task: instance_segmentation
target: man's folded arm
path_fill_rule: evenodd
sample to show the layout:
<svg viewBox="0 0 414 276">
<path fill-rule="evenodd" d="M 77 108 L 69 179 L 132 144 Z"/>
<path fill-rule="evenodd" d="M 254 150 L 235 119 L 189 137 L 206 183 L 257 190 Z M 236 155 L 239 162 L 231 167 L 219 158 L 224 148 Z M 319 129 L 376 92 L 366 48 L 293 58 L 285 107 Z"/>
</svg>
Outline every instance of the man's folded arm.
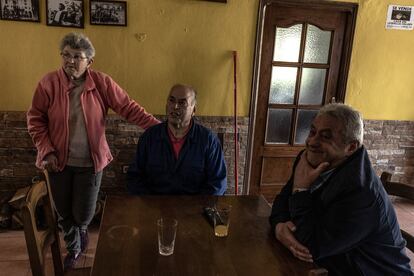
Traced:
<svg viewBox="0 0 414 276">
<path fill-rule="evenodd" d="M 276 196 L 273 203 L 272 208 L 271 217 L 270 215 L 269 220 L 271 226 L 271 230 L 274 234 L 276 225 L 281 222 L 285 222 L 291 220 L 289 208 L 289 199 L 292 193 L 293 187 L 294 174 L 292 173 L 291 177 L 282 189 L 280 193 Z M 304 151 L 302 150 L 298 155 L 295 160 L 293 166 L 293 173 L 300 159 L 300 157 Z"/>
<path fill-rule="evenodd" d="M 272 207 L 272 211 L 269 220 L 271 226 L 271 230 L 274 234 L 276 225 L 281 222 L 285 222 L 291 220 L 290 214 L 289 211 L 289 199 L 291 195 L 292 192 L 293 182 L 291 178 L 287 183 L 282 189 L 280 193 L 275 197 Z"/>
<path fill-rule="evenodd" d="M 207 186 L 203 187 L 201 193 L 204 194 L 218 195 L 222 195 L 226 192 L 227 186 L 227 176 L 226 167 L 223 154 L 220 143 L 216 136 L 212 135 L 210 139 L 209 147 L 206 158 L 206 166 Z"/>
<path fill-rule="evenodd" d="M 312 194 L 308 191 L 296 193 L 291 196 L 289 200 L 289 211 L 293 222 L 296 226 L 296 230 L 294 234 L 298 241 L 305 245 L 310 251 L 315 260 L 326 257 L 343 253 L 348 251 L 357 246 L 359 242 L 365 238 L 376 228 L 379 220 L 375 200 L 358 189 L 354 189 L 345 193 L 341 193 L 337 198 L 332 200 L 332 205 L 323 207 L 314 205 L 312 201 Z"/>
<path fill-rule="evenodd" d="M 149 192 L 146 181 L 147 178 L 145 170 L 145 164 L 147 160 L 146 144 L 144 135 L 142 135 L 139 140 L 137 147 L 136 155 L 133 161 L 130 165 L 128 169 L 127 176 L 127 189 L 129 194 L 134 195 L 140 195 L 149 194 Z"/>
</svg>

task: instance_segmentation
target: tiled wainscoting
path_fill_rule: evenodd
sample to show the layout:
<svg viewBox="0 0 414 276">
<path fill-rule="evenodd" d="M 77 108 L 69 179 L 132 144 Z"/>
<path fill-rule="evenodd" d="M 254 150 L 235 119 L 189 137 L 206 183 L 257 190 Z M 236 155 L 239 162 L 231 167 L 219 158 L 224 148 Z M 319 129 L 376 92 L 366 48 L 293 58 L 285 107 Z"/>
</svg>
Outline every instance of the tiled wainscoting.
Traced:
<svg viewBox="0 0 414 276">
<path fill-rule="evenodd" d="M 365 126 L 364 139 L 364 143 L 370 155 L 371 160 L 378 175 L 380 175 L 383 171 L 387 171 L 393 174 L 393 180 L 414 185 L 414 121 L 391 121 L 367 120 L 363 122 Z"/>
<path fill-rule="evenodd" d="M 370 154 L 371 159 L 378 174 L 385 170 L 393 173 L 393 180 L 400 181 L 414 185 L 414 121 L 390 121 L 368 120 L 365 123 L 365 144 Z M 36 151 L 27 132 L 25 113 L 21 112 L 0 111 L 0 192 L 16 190 L 29 184 L 33 176 L 41 174 L 34 166 Z M 103 190 L 108 193 L 119 194 L 125 193 L 125 171 L 134 156 L 137 142 L 142 130 L 128 123 L 117 115 L 109 115 L 107 119 L 107 138 L 114 156 L 114 161 L 105 169 L 102 185 Z M 223 148 L 228 169 L 228 194 L 234 193 L 234 141 L 233 118 L 229 117 L 202 116 L 197 118 L 198 122 L 210 128 L 223 139 Z M 239 191 L 243 191 L 243 179 L 246 160 L 246 154 L 249 117 L 238 117 L 239 141 L 240 148 L 238 165 L 239 179 Z"/>
<path fill-rule="evenodd" d="M 14 190 L 26 186 L 31 183 L 32 177 L 41 174 L 34 164 L 35 163 L 36 151 L 27 130 L 25 112 L 0 112 L 0 192 Z M 143 130 L 127 122 L 117 115 L 109 115 L 107 119 L 106 135 L 114 158 L 113 162 L 104 170 L 104 176 L 102 182 L 102 188 L 106 193 L 119 194 L 125 193 L 126 170 L 128 165 L 134 157 L 139 136 L 142 134 Z M 223 149 L 228 172 L 228 188 L 227 193 L 234 194 L 234 134 L 233 117 L 228 117 L 199 116 L 195 119 L 203 125 L 212 129 L 222 139 L 223 145 Z M 239 191 L 242 191 L 244 171 L 246 156 L 248 121 L 248 117 L 239 117 L 238 121 L 239 143 L 238 180 L 238 184 Z"/>
</svg>

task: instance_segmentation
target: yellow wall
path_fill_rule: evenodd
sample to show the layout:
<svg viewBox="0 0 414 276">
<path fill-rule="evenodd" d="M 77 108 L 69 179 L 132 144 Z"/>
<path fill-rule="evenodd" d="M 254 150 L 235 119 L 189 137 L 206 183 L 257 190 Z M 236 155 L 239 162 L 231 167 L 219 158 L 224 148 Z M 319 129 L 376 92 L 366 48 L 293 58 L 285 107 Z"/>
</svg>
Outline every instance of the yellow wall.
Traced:
<svg viewBox="0 0 414 276">
<path fill-rule="evenodd" d="M 357 23 L 347 89 L 346 102 L 362 111 L 365 118 L 372 119 L 414 120 L 414 31 L 392 30 L 385 30 L 385 24 L 388 4 L 414 6 L 414 0 L 360 0 Z"/>
<path fill-rule="evenodd" d="M 46 73 L 60 67 L 59 42 L 63 35 L 70 31 L 82 31 L 91 38 L 97 52 L 93 68 L 108 73 L 135 99 L 149 111 L 155 114 L 164 114 L 167 94 L 171 86 L 178 82 L 192 84 L 198 91 L 199 106 L 197 111 L 198 115 L 231 115 L 233 111 L 233 63 L 232 50 L 237 50 L 239 54 L 239 66 L 238 75 L 240 115 L 247 115 L 250 102 L 252 68 L 255 39 L 258 1 L 246 0 L 231 0 L 226 4 L 194 0 L 128 0 L 128 27 L 98 26 L 91 26 L 86 15 L 85 30 L 46 26 L 45 11 L 45 0 L 41 0 L 41 24 L 9 21 L 0 21 L 0 89 L 1 96 L 0 110 L 26 110 L 30 104 L 34 88 L 41 77 Z M 88 14 L 89 7 L 84 8 Z"/>
<path fill-rule="evenodd" d="M 231 115 L 233 111 L 233 75 L 232 50 L 237 50 L 239 55 L 238 61 L 239 115 L 247 116 L 249 112 L 253 60 L 258 6 L 259 0 L 230 0 L 225 4 L 195 0 L 128 0 L 128 27 L 89 26 L 88 5 L 89 1 L 85 1 L 85 30 L 45 26 L 45 0 L 41 0 L 41 24 L 0 20 L 0 110 L 27 110 L 36 84 L 43 74 L 60 67 L 60 60 L 58 46 L 60 38 L 69 31 L 82 31 L 90 37 L 96 47 L 97 53 L 93 67 L 109 74 L 149 111 L 156 114 L 163 114 L 166 95 L 170 86 L 177 82 L 191 83 L 199 92 L 198 115 Z M 348 83 L 346 102 L 361 110 L 366 119 L 383 119 L 414 120 L 414 110 L 411 106 L 414 101 L 413 53 L 414 31 L 384 30 L 388 4 L 414 5 L 414 0 L 346 0 L 359 3 L 358 16 Z"/>
</svg>

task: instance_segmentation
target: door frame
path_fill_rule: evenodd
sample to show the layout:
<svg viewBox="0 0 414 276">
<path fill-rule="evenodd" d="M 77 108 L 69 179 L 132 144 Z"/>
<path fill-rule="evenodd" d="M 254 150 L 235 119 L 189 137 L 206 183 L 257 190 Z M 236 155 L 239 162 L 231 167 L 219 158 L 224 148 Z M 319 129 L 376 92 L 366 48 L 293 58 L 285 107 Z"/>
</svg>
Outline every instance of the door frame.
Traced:
<svg viewBox="0 0 414 276">
<path fill-rule="evenodd" d="M 265 12 L 267 7 L 271 5 L 277 5 L 287 7 L 306 7 L 330 9 L 347 13 L 347 20 L 345 28 L 344 42 L 341 57 L 341 65 L 339 69 L 339 74 L 337 88 L 337 102 L 344 102 L 349 69 L 357 16 L 358 4 L 354 3 L 329 1 L 318 1 L 296 0 L 292 1 L 286 0 L 260 0 L 259 7 L 256 34 L 253 75 L 250 109 L 249 126 L 246 162 L 243 190 L 243 194 L 257 194 L 257 191 L 251 190 L 251 171 L 253 162 L 258 162 L 258 160 L 252 160 L 256 118 L 256 113 L 259 90 L 261 54 L 265 19 Z"/>
</svg>

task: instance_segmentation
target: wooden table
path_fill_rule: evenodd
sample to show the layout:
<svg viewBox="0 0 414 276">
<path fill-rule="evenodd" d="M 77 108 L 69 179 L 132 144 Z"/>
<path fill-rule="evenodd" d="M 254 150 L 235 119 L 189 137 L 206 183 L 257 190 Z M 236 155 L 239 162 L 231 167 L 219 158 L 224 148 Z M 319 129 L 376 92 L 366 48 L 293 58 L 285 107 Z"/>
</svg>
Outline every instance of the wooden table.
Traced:
<svg viewBox="0 0 414 276">
<path fill-rule="evenodd" d="M 297 260 L 271 235 L 268 219 L 271 209 L 262 197 L 252 196 L 227 196 L 223 197 L 193 196 L 154 196 L 132 197 L 126 196 L 108 196 L 105 205 L 92 272 L 95 276 L 116 275 L 215 275 L 251 275 L 255 276 L 272 275 L 307 275 L 314 265 Z M 231 219 L 228 238 L 216 238 L 212 228 L 202 214 L 202 208 L 213 204 L 214 200 L 224 201 L 232 205 Z M 178 229 L 174 254 L 167 257 L 158 255 L 156 220 L 161 217 L 173 217 L 178 219 Z"/>
</svg>

